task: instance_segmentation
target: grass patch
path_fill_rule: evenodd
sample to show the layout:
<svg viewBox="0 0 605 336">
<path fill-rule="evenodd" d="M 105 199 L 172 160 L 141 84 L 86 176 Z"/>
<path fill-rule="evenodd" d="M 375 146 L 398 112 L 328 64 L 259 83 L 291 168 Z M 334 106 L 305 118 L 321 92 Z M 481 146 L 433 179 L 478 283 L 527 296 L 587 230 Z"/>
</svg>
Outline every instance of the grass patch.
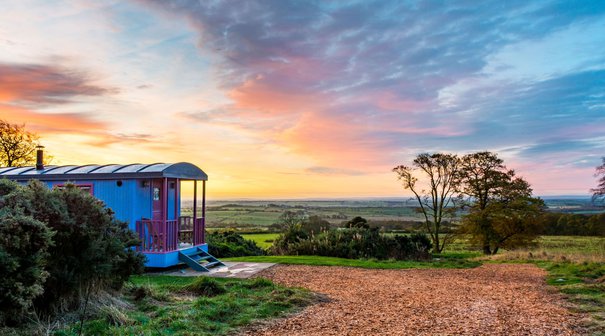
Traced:
<svg viewBox="0 0 605 336">
<path fill-rule="evenodd" d="M 605 292 L 605 264 L 600 262 L 585 262 L 581 263 L 565 262 L 551 262 L 539 261 L 535 263 L 548 271 L 547 283 L 557 288 L 561 293 L 565 294 L 567 300 L 573 304 L 573 309 L 583 313 L 587 313 L 592 317 L 591 322 L 587 325 L 590 333 L 602 335 L 605 334 Z"/>
<path fill-rule="evenodd" d="M 183 287 L 183 289 L 185 292 L 200 296 L 212 297 L 223 294 L 227 292 L 226 288 L 220 283 L 213 278 L 205 277 L 199 277 L 193 282 Z"/>
<path fill-rule="evenodd" d="M 335 266 L 356 267 L 374 269 L 415 269 L 438 268 L 470 268 L 479 266 L 481 262 L 469 259 L 471 257 L 478 256 L 478 253 L 468 252 L 464 253 L 455 253 L 449 254 L 445 253 L 435 258 L 431 261 L 409 261 L 387 260 L 375 260 L 349 259 L 332 257 L 316 256 L 252 256 L 223 259 L 229 261 L 236 261 L 259 262 L 302 265 L 323 266 Z"/>
<path fill-rule="evenodd" d="M 508 261 L 521 260 L 538 261 L 561 262 L 571 262 L 579 264 L 588 263 L 605 263 L 605 237 L 556 236 L 543 236 L 538 239 L 538 245 L 534 247 L 530 248 L 503 251 L 495 256 L 487 257 L 491 260 Z"/>
<path fill-rule="evenodd" d="M 236 329 L 256 320 L 280 316 L 314 302 L 314 296 L 306 289 L 281 287 L 266 279 L 228 279 L 200 277 L 150 276 L 136 276 L 131 278 L 131 284 L 124 290 L 124 299 L 132 303 L 134 309 L 126 310 L 109 307 L 85 322 L 83 334 L 93 335 L 223 335 L 231 333 Z M 78 323 L 59 331 L 55 335 L 78 335 Z"/>
<path fill-rule="evenodd" d="M 265 250 L 269 248 L 273 245 L 273 241 L 280 235 L 277 233 L 263 233 L 261 234 L 242 234 L 242 237 L 247 240 L 251 240 L 255 242 L 258 246 Z"/>
</svg>

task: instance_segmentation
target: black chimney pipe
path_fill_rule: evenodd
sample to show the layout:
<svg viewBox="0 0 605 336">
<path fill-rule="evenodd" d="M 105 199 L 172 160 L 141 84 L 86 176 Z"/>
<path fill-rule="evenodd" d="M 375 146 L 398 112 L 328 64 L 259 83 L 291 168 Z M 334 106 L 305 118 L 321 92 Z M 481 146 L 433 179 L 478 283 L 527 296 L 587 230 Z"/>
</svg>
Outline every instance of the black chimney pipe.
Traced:
<svg viewBox="0 0 605 336">
<path fill-rule="evenodd" d="M 37 153 L 36 170 L 44 170 L 43 157 L 43 152 L 44 146 L 40 145 L 38 145 L 37 148 Z"/>
</svg>

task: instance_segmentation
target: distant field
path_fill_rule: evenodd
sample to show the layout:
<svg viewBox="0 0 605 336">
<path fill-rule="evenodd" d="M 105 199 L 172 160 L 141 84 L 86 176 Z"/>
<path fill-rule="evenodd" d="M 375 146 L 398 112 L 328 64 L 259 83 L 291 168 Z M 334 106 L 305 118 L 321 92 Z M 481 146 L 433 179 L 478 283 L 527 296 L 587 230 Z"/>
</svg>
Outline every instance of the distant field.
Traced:
<svg viewBox="0 0 605 336">
<path fill-rule="evenodd" d="M 266 234 L 242 234 L 243 237 L 248 240 L 253 240 L 260 247 L 264 249 L 267 249 L 272 246 L 273 242 L 277 237 L 280 234 L 274 233 L 268 233 Z"/>
<path fill-rule="evenodd" d="M 224 228 L 252 232 L 267 231 L 270 225 L 276 223 L 280 215 L 286 211 L 301 211 L 307 216 L 318 216 L 336 226 L 357 216 L 364 217 L 374 225 L 391 230 L 407 230 L 423 219 L 415 209 L 416 203 L 408 198 L 401 198 L 392 199 L 344 200 L 303 200 L 211 201 L 207 202 L 206 224 L 209 229 L 217 229 Z M 590 198 L 545 198 L 546 204 L 551 211 L 570 213 L 593 213 L 602 212 L 604 208 L 596 208 L 590 202 Z M 191 215 L 191 201 L 182 201 L 182 214 Z"/>
<path fill-rule="evenodd" d="M 280 205 L 272 204 L 260 205 L 256 204 L 250 205 L 227 204 L 220 206 L 208 206 L 206 213 L 206 224 L 208 228 L 229 228 L 247 230 L 256 230 L 260 231 L 267 230 L 270 225 L 278 222 L 279 217 L 284 211 L 303 212 L 305 216 L 317 216 L 336 226 L 357 216 L 363 217 L 370 221 L 390 224 L 399 222 L 403 225 L 411 225 L 408 223 L 419 221 L 420 217 L 412 207 L 402 205 L 398 207 L 388 206 L 383 207 L 373 206 L 346 206 L 326 205 L 322 206 Z M 190 213 L 190 209 L 183 209 L 183 213 Z"/>
</svg>

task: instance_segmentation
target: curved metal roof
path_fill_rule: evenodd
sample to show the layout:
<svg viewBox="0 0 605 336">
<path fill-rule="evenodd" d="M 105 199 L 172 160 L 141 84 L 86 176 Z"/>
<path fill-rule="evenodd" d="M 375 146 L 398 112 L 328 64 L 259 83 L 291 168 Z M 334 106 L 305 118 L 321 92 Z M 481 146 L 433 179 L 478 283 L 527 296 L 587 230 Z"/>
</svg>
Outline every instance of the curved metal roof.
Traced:
<svg viewBox="0 0 605 336">
<path fill-rule="evenodd" d="M 208 180 L 208 175 L 198 167 L 190 163 L 184 162 L 178 163 L 131 164 L 125 165 L 109 164 L 111 165 L 89 165 L 77 166 L 73 165 L 61 166 L 48 166 L 41 170 L 36 170 L 35 167 L 12 167 L 0 168 L 0 178 L 6 178 L 14 180 L 38 179 L 43 180 L 87 180 L 110 179 L 127 179 L 150 178 L 176 178 L 198 180 Z"/>
</svg>

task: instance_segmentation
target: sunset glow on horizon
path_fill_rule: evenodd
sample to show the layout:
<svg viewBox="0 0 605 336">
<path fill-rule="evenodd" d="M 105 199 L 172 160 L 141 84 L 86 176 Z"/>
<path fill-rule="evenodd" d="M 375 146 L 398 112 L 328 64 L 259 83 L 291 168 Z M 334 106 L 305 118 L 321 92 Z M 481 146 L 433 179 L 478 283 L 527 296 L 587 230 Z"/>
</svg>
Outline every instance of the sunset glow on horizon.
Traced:
<svg viewBox="0 0 605 336">
<path fill-rule="evenodd" d="M 409 163 L 418 153 L 442 151 L 463 154 L 484 150 L 495 151 L 512 168 L 531 183 L 536 195 L 586 195 L 596 184 L 593 172 L 605 154 L 605 3 L 590 1 L 487 1 L 483 2 L 389 1 L 158 1 L 23 1 L 4 2 L 0 17 L 0 119 L 21 124 L 40 135 L 53 164 L 192 162 L 209 174 L 208 199 L 247 198 L 407 197 L 390 168 Z"/>
</svg>

